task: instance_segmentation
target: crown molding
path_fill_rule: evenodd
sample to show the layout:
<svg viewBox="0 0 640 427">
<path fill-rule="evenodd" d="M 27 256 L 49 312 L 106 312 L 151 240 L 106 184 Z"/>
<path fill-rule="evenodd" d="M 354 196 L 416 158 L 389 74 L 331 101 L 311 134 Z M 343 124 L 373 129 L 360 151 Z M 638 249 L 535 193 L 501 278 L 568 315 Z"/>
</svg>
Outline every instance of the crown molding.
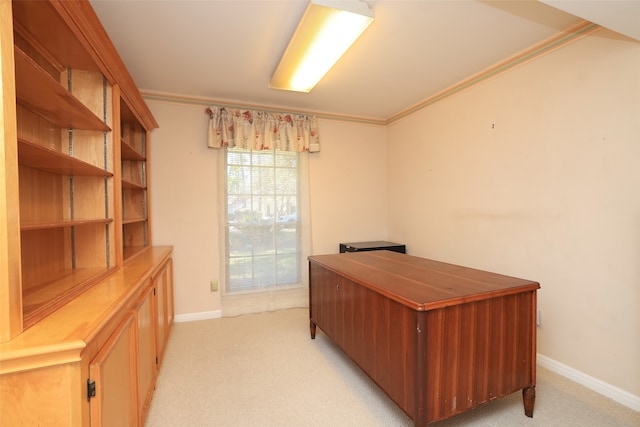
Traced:
<svg viewBox="0 0 640 427">
<path fill-rule="evenodd" d="M 601 26 L 587 21 L 582 22 L 525 50 L 506 59 L 476 74 L 471 76 L 448 88 L 418 103 L 387 118 L 385 122 L 388 125 L 392 124 L 403 118 L 444 99 L 484 82 L 557 49 L 565 46 L 602 28 Z"/>
<path fill-rule="evenodd" d="M 188 105 L 198 105 L 207 106 L 216 105 L 229 108 L 248 109 L 255 109 L 276 112 L 288 111 L 303 114 L 313 115 L 322 119 L 342 121 L 381 126 L 388 126 L 420 110 L 460 92 L 475 86 L 562 47 L 603 28 L 603 27 L 585 20 L 578 24 L 498 63 L 450 87 L 445 89 L 426 99 L 385 119 L 379 119 L 306 110 L 298 110 L 285 107 L 245 103 L 211 98 L 188 96 L 169 93 L 141 90 L 142 97 L 149 100 Z"/>
<path fill-rule="evenodd" d="M 300 110 L 295 108 L 245 103 L 240 103 L 228 100 L 222 100 L 211 98 L 188 96 L 162 92 L 157 92 L 145 90 L 141 90 L 142 96 L 147 100 L 158 101 L 176 104 L 189 105 L 200 105 L 208 107 L 214 105 L 234 109 L 242 109 L 259 110 L 271 112 L 288 112 L 296 114 L 314 115 L 318 118 L 322 119 L 353 122 L 381 126 L 386 126 L 386 121 L 383 119 L 376 119 L 356 116 L 337 114 L 332 114 L 309 110 Z"/>
</svg>

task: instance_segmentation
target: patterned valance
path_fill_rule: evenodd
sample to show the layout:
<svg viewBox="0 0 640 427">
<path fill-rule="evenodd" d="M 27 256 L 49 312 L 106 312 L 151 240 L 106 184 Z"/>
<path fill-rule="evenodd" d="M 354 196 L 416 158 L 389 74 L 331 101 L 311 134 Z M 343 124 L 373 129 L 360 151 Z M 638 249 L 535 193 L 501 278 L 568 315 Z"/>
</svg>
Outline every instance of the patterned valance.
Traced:
<svg viewBox="0 0 640 427">
<path fill-rule="evenodd" d="M 268 149 L 277 149 L 285 151 L 310 152 L 320 151 L 317 117 L 301 114 L 270 112 L 266 111 L 235 109 L 226 107 L 211 106 L 204 111 L 209 116 L 208 141 L 208 148 L 235 147 L 258 151 Z"/>
</svg>

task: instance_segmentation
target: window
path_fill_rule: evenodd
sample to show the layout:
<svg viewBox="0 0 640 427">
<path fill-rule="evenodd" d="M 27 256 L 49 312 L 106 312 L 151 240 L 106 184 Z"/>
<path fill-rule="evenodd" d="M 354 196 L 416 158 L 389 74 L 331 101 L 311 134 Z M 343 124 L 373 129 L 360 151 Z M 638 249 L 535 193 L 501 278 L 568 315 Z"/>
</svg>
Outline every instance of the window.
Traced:
<svg viewBox="0 0 640 427">
<path fill-rule="evenodd" d="M 301 281 L 301 253 L 299 213 L 300 198 L 299 193 L 299 154 L 295 152 L 275 150 L 253 151 L 235 148 L 228 148 L 226 158 L 226 213 L 226 293 L 237 293 L 298 286 Z"/>
</svg>

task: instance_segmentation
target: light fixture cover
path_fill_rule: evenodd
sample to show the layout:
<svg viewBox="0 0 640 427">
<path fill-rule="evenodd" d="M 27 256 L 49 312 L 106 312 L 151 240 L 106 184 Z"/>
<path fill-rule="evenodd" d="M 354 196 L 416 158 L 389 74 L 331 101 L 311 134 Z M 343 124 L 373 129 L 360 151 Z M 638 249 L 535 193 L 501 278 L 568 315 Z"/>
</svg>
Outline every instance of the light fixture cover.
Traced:
<svg viewBox="0 0 640 427">
<path fill-rule="evenodd" d="M 374 18 L 373 12 L 366 3 L 356 0 L 333 1 L 329 0 L 312 0 L 309 4 L 289 43 L 269 84 L 270 88 L 309 93 L 313 88 L 370 24 Z"/>
</svg>

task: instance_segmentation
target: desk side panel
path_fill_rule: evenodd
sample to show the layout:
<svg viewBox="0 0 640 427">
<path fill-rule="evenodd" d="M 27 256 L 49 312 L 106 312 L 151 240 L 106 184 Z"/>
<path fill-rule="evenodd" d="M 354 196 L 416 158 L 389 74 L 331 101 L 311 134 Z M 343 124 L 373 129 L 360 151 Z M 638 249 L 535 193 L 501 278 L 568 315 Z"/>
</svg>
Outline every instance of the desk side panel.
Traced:
<svg viewBox="0 0 640 427">
<path fill-rule="evenodd" d="M 403 411 L 413 418 L 415 397 L 416 317 L 416 311 L 311 262 L 310 267 L 310 312 L 311 322 L 315 324 L 357 364 Z"/>
<path fill-rule="evenodd" d="M 535 385 L 535 291 L 516 294 L 448 307 L 427 312 L 426 357 L 426 383 L 422 387 L 427 400 L 426 405 L 427 423 L 451 417 L 486 402 Z"/>
</svg>

